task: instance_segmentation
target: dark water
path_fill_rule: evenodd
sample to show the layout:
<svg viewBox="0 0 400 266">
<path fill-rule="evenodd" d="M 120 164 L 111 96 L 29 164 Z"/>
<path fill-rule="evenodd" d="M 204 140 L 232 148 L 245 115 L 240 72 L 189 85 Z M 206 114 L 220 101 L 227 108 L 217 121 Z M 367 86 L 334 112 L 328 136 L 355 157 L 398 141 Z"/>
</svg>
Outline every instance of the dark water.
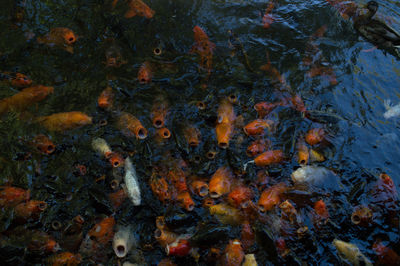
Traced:
<svg viewBox="0 0 400 266">
<path fill-rule="evenodd" d="M 220 99 L 234 93 L 240 102 L 235 106 L 236 115 L 242 115 L 246 123 L 258 117 L 252 105 L 261 101 L 278 101 L 276 91 L 259 67 L 267 63 L 267 52 L 273 65 L 286 79 L 291 88 L 290 93 L 300 95 L 309 111 L 321 118 L 319 124 L 303 118 L 299 113 L 289 108 L 279 108 L 270 116 L 280 122 L 277 132 L 271 136 L 274 148 L 283 149 L 286 155 L 293 158 L 290 162 L 270 170 L 274 175 L 274 183 L 281 181 L 291 184 L 290 173 L 297 168 L 294 141 L 311 127 L 324 126 L 331 134 L 331 145 L 325 149 L 329 159 L 320 164 L 338 173 L 345 188 L 338 194 L 319 196 L 307 195 L 308 200 L 315 201 L 322 197 L 327 204 L 333 224 L 322 233 L 315 229 L 307 216 L 313 207 L 293 199 L 311 233 L 305 241 L 290 239 L 287 244 L 293 253 L 286 258 L 271 255 L 271 245 L 260 240 L 249 253 L 255 253 L 259 265 L 288 263 L 339 264 L 340 260 L 332 243 L 333 238 L 355 243 L 372 262 L 378 259 L 371 246 L 379 238 L 395 251 L 400 252 L 398 220 L 383 218 L 385 210 L 378 211 L 376 224 L 368 228 L 356 227 L 349 221 L 354 206 L 369 203 L 370 191 L 381 172 L 389 173 L 399 191 L 400 141 L 398 119 L 384 119 L 384 100 L 389 99 L 395 104 L 399 103 L 400 67 L 399 58 L 381 49 L 366 51 L 374 46 L 363 40 L 352 27 L 351 21 L 343 19 L 327 1 L 275 1 L 274 21 L 268 29 L 262 27 L 262 17 L 268 4 L 264 1 L 145 1 L 156 12 L 152 20 L 137 16 L 126 20 L 121 9 L 112 10 L 108 1 L 2 1 L 0 5 L 0 70 L 24 73 L 36 83 L 55 87 L 54 93 L 41 102 L 28 108 L 25 116 L 32 117 L 70 111 L 82 111 L 93 117 L 94 124 L 63 133 L 50 132 L 13 112 L 3 116 L 0 125 L 1 183 L 30 189 L 32 199 L 46 200 L 48 207 L 39 219 L 25 224 L 26 230 L 42 230 L 59 239 L 61 234 L 51 228 L 51 221 L 58 220 L 65 224 L 78 214 L 84 217 L 84 234 L 102 217 L 113 214 L 117 223 L 132 224 L 141 251 L 147 264 L 156 265 L 166 254 L 154 238 L 155 217 L 165 214 L 166 209 L 151 192 L 149 182 L 153 166 L 165 162 L 167 151 L 186 160 L 193 173 L 209 178 L 218 167 L 228 163 L 237 168 L 249 160 L 244 151 L 251 142 L 239 129 L 227 150 L 218 149 L 217 158 L 210 162 L 204 157 L 210 146 L 217 146 L 213 127 Z M 96 137 L 105 138 L 112 148 L 126 156 L 131 155 L 139 175 L 142 194 L 142 205 L 135 208 L 128 199 L 115 214 L 107 199 L 113 174 L 112 168 L 91 149 L 91 140 Z M 115 110 L 133 113 L 149 131 L 149 137 L 141 142 L 123 135 L 115 126 L 112 114 L 97 108 L 97 97 L 108 84 L 115 90 Z M 321 76 L 310 78 L 302 62 L 311 35 L 324 24 L 327 28 L 324 36 L 315 40 L 321 52 L 336 74 L 337 84 L 333 86 Z M 189 52 L 194 42 L 192 28 L 197 25 L 201 26 L 216 45 L 213 58 L 213 70 L 205 89 L 201 89 L 206 75 L 198 72 L 199 58 Z M 164 145 L 157 145 L 153 137 L 155 131 L 151 124 L 150 112 L 156 94 L 167 95 L 170 105 L 167 125 L 174 137 Z M 69 27 L 79 36 L 72 53 L 38 44 L 35 40 L 55 27 Z M 3 242 L 1 258 L 11 265 L 24 264 L 45 264 L 49 255 L 39 256 Z M 31 158 L 22 159 L 32 148 L 25 142 L 38 134 L 48 134 L 57 146 L 54 154 L 46 156 L 33 152 Z M 201 130 L 201 145 L 190 150 L 181 140 L 180 122 L 187 120 Z M 400 29 L 400 4 L 396 1 L 380 1 L 379 15 L 395 28 Z M 105 53 L 108 39 L 113 39 L 121 48 L 123 58 L 128 62 L 118 68 L 105 67 Z M 139 67 L 146 59 L 159 66 L 151 83 L 141 85 L 136 78 Z M 201 205 L 201 199 L 195 197 L 194 225 L 213 220 Z M 232 227 L 229 235 L 213 245 L 223 250 L 228 240 L 240 237 L 240 227 Z M 3 81 L 0 85 L 0 98 L 11 96 L 19 91 Z M 109 254 L 102 264 L 117 264 L 110 244 L 107 250 L 98 251 Z M 248 183 L 254 181 L 257 167 L 252 166 L 243 178 Z M 174 259 L 176 263 L 195 265 L 195 260 L 189 257 Z M 231 30 L 243 46 L 243 50 L 232 47 Z M 76 164 L 86 165 L 87 172 L 84 176 L 76 175 Z M 200 264 L 204 265 L 208 246 L 200 248 Z M 16 227 L 3 216 L 2 230 Z M 200 112 L 196 107 L 197 101 L 205 101 L 207 109 Z M 16 10 L 23 10 L 23 20 L 15 22 Z M 153 56 L 155 46 L 164 49 L 161 56 Z M 197 231 L 188 224 L 181 231 Z M 202 158 L 199 164 L 192 161 L 196 154 Z M 99 126 L 99 120 L 108 120 L 108 126 Z M 243 51 L 247 53 L 249 65 L 244 62 Z M 276 239 L 281 234 L 270 229 Z M 94 263 L 84 256 L 84 264 Z M 27 33 L 36 37 L 27 41 Z M 102 175 L 106 176 L 105 180 L 95 181 Z"/>
</svg>

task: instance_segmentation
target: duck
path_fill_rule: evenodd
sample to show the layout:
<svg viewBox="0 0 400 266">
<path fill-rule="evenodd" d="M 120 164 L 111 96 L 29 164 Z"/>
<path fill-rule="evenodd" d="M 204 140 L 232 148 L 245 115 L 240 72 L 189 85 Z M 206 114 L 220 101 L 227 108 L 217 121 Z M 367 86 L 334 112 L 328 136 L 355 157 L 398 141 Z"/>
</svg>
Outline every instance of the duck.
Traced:
<svg viewBox="0 0 400 266">
<path fill-rule="evenodd" d="M 366 6 L 366 12 L 360 13 L 354 19 L 354 27 L 365 39 L 381 48 L 392 49 L 400 48 L 400 34 L 392 28 L 382 21 L 378 20 L 372 17 L 376 14 L 379 7 L 378 3 L 375 1 L 369 1 Z"/>
</svg>

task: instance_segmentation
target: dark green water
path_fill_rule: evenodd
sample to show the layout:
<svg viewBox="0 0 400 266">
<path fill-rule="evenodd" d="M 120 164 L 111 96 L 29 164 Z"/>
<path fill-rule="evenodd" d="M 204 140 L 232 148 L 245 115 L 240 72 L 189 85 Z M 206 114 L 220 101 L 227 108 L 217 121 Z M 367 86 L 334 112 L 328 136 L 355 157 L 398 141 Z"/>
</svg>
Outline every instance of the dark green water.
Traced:
<svg viewBox="0 0 400 266">
<path fill-rule="evenodd" d="M 295 200 L 296 207 L 311 231 L 306 241 L 289 240 L 287 244 L 292 251 L 288 259 L 271 255 L 269 245 L 259 241 L 249 253 L 255 253 L 259 265 L 307 262 L 312 265 L 339 264 L 340 260 L 331 242 L 335 238 L 355 243 L 372 262 L 378 259 L 371 245 L 379 238 L 395 251 L 400 252 L 398 208 L 395 213 L 396 219 L 384 219 L 385 210 L 379 211 L 374 225 L 368 228 L 355 227 L 350 219 L 354 206 L 369 203 L 370 191 L 382 171 L 391 176 L 398 191 L 400 182 L 400 144 L 398 118 L 384 119 L 384 99 L 390 99 L 395 105 L 400 101 L 400 59 L 380 49 L 365 52 L 374 46 L 364 41 L 352 27 L 351 21 L 344 20 L 327 1 L 276 1 L 273 11 L 274 22 L 268 29 L 262 28 L 262 17 L 268 4 L 264 1 L 189 1 L 179 0 L 145 1 L 156 12 L 152 20 L 141 17 L 123 18 L 123 5 L 112 11 L 109 1 L 11 1 L 5 0 L 0 2 L 0 72 L 13 71 L 27 74 L 35 83 L 54 87 L 54 93 L 41 102 L 28 108 L 29 117 L 69 111 L 82 111 L 93 117 L 94 124 L 63 133 L 50 132 L 15 113 L 4 115 L 0 123 L 0 183 L 30 189 L 32 199 L 46 200 L 48 207 L 39 220 L 25 223 L 26 230 L 42 230 L 59 239 L 61 234 L 51 228 L 51 221 L 58 220 L 65 224 L 78 214 L 84 217 L 84 235 L 102 216 L 113 214 L 118 223 L 131 224 L 146 262 L 155 266 L 166 254 L 154 238 L 155 217 L 165 214 L 167 206 L 163 206 L 150 190 L 149 179 L 154 165 L 163 163 L 167 151 L 186 160 L 192 173 L 209 178 L 220 165 L 228 164 L 237 169 L 250 159 L 244 153 L 251 140 L 239 129 L 228 150 L 219 149 L 215 160 L 209 161 L 204 157 L 210 146 L 216 146 L 214 127 L 218 105 L 221 99 L 233 93 L 238 97 L 239 104 L 235 105 L 236 115 L 242 115 L 246 123 L 258 117 L 252 105 L 261 101 L 278 101 L 276 91 L 259 67 L 267 63 L 267 51 L 272 64 L 286 79 L 293 92 L 301 96 L 308 110 L 322 118 L 319 124 L 303 118 L 299 113 L 289 108 L 279 108 L 270 115 L 279 123 L 277 132 L 270 137 L 274 148 L 283 150 L 292 160 L 280 167 L 269 169 L 273 174 L 273 183 L 284 182 L 291 184 L 290 173 L 297 168 L 294 141 L 311 127 L 322 126 L 331 134 L 331 145 L 325 149 L 328 159 L 320 164 L 338 173 L 344 186 L 343 191 L 330 195 L 306 196 L 313 202 L 322 197 L 327 204 L 334 224 L 322 233 L 315 231 L 308 215 L 313 207 Z M 127 199 L 118 212 L 113 213 L 107 198 L 113 174 L 112 168 L 91 149 L 91 140 L 97 136 L 106 139 L 112 148 L 127 157 L 130 153 L 139 175 L 143 205 L 136 207 Z M 115 90 L 115 110 L 133 113 L 149 131 L 149 137 L 142 141 L 124 136 L 116 127 L 112 114 L 97 108 L 97 97 L 108 84 Z M 322 54 L 332 67 L 338 83 L 334 86 L 321 76 L 309 78 L 302 62 L 310 36 L 324 24 L 327 28 L 324 36 L 316 41 Z M 198 72 L 199 58 L 189 52 L 194 42 L 192 28 L 197 25 L 201 26 L 216 45 L 213 58 L 213 71 L 207 83 L 207 89 L 202 89 L 205 75 Z M 166 125 L 174 136 L 166 145 L 157 145 L 153 138 L 155 131 L 151 124 L 150 114 L 155 94 L 166 94 L 170 104 L 170 111 Z M 79 36 L 72 53 L 38 44 L 35 40 L 55 27 L 69 27 Z M 47 257 L 24 251 L 23 246 L 17 247 L 2 243 L 1 259 L 11 265 L 45 264 Z M 34 152 L 26 142 L 38 134 L 47 134 L 57 146 L 53 155 L 45 156 Z M 201 130 L 201 145 L 193 150 L 181 143 L 183 138 L 179 123 L 186 120 Z M 118 68 L 105 67 L 106 39 L 113 39 L 121 48 L 123 58 L 128 62 Z M 380 1 L 379 15 L 400 30 L 400 5 L 397 1 Z M 140 84 L 137 79 L 138 68 L 146 59 L 159 67 L 150 84 Z M 213 220 L 206 210 L 201 207 L 201 199 L 195 197 L 196 207 L 192 214 L 194 225 Z M 223 250 L 228 240 L 240 237 L 240 227 L 232 227 L 228 237 L 222 237 L 216 245 Z M 19 91 L 5 82 L 0 83 L 0 98 L 11 96 Z M 100 251 L 108 255 L 102 263 L 112 265 L 117 263 L 110 244 L 108 249 Z M 248 184 L 255 180 L 257 167 L 251 166 L 244 179 Z M 233 32 L 243 45 L 243 50 L 232 47 L 229 30 Z M 194 259 L 189 257 L 173 259 L 180 265 L 195 265 Z M 81 177 L 75 173 L 77 163 L 87 166 L 87 174 Z M 7 214 L 3 212 L 2 231 L 17 225 L 8 223 Z M 207 109 L 200 112 L 195 105 L 197 101 L 205 101 Z M 23 10 L 23 20 L 15 22 L 16 10 Z M 154 47 L 163 47 L 162 56 L 153 56 Z M 243 61 L 242 51 L 248 54 L 249 66 Z M 181 231 L 197 231 L 188 224 Z M 196 154 L 202 158 L 199 163 L 192 162 Z M 96 178 L 106 174 L 106 179 L 95 183 Z M 200 254 L 205 256 L 208 247 L 201 247 Z M 32 40 L 26 40 L 26 34 L 36 34 Z M 22 159 L 27 152 L 32 152 L 32 158 Z M 107 126 L 100 126 L 99 121 L 108 120 Z M 84 256 L 84 264 L 94 263 Z M 201 257 L 199 264 L 204 265 L 207 261 Z M 150 243 L 154 249 L 144 248 Z M 73 200 L 65 201 L 71 194 Z M 273 231 L 276 238 L 281 234 Z"/>
</svg>

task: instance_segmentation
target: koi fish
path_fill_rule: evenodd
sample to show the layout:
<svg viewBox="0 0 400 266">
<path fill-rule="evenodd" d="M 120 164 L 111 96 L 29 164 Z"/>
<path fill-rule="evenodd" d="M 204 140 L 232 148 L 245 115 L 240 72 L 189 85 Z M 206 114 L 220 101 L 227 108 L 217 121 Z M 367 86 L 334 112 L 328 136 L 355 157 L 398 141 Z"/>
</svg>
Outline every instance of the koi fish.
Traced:
<svg viewBox="0 0 400 266">
<path fill-rule="evenodd" d="M 107 88 L 103 90 L 98 98 L 98 106 L 101 108 L 106 109 L 110 109 L 113 105 L 114 94 L 112 88 L 108 86 Z"/>
<path fill-rule="evenodd" d="M 242 266 L 258 266 L 258 264 L 256 260 L 256 258 L 254 254 L 246 254 Z"/>
<path fill-rule="evenodd" d="M 153 10 L 141 0 L 130 0 L 128 3 L 129 8 L 127 12 L 125 13 L 124 17 L 127 18 L 131 18 L 137 15 L 140 16 L 150 19 L 154 16 L 155 12 L 154 10 Z"/>
<path fill-rule="evenodd" d="M 138 74 L 138 79 L 139 83 L 144 84 L 150 83 L 152 81 L 153 73 L 153 68 L 151 63 L 147 61 L 145 61 L 141 66 L 139 69 Z"/>
<path fill-rule="evenodd" d="M 248 187 L 243 185 L 239 185 L 231 191 L 228 195 L 228 202 L 233 206 L 237 208 L 241 206 L 244 203 L 252 199 L 254 195 L 253 191 L 249 188 Z"/>
<path fill-rule="evenodd" d="M 269 143 L 264 141 L 265 140 L 255 140 L 249 145 L 246 151 L 247 156 L 252 157 L 256 156 L 263 153 L 269 146 Z"/>
<path fill-rule="evenodd" d="M 200 139 L 200 131 L 195 127 L 191 125 L 187 125 L 183 130 L 184 136 L 187 142 L 190 147 L 196 147 L 199 145 Z"/>
<path fill-rule="evenodd" d="M 222 166 L 214 173 L 210 180 L 209 185 L 209 192 L 211 197 L 214 198 L 218 198 L 230 192 L 233 179 L 233 174 L 230 169 L 230 168 L 226 166 Z"/>
<path fill-rule="evenodd" d="M 298 158 L 298 163 L 301 164 L 307 164 L 309 159 L 309 152 L 308 148 L 305 144 L 303 139 L 299 139 L 298 144 L 297 142 Z"/>
<path fill-rule="evenodd" d="M 222 258 L 222 265 L 231 266 L 239 266 L 241 265 L 245 255 L 241 246 L 241 242 L 237 239 L 233 240 L 230 240 L 228 244 L 225 249 L 225 254 Z"/>
<path fill-rule="evenodd" d="M 127 197 L 127 195 L 124 189 L 121 189 L 117 191 L 112 193 L 108 194 L 108 197 L 113 206 L 115 210 L 119 209 L 119 208 L 125 200 Z"/>
<path fill-rule="evenodd" d="M 325 139 L 325 133 L 324 129 L 320 128 L 312 128 L 306 133 L 305 137 L 305 141 L 310 145 L 315 145 L 321 142 Z"/>
<path fill-rule="evenodd" d="M 92 118 L 84 113 L 77 111 L 70 111 L 72 112 L 57 113 L 47 116 L 37 117 L 36 121 L 50 131 L 63 131 L 75 129 L 92 123 Z"/>
<path fill-rule="evenodd" d="M 347 20 L 355 15 L 358 8 L 357 4 L 352 1 L 344 0 L 327 0 L 327 2 L 331 4 L 338 12 L 342 17 L 342 18 Z"/>
<path fill-rule="evenodd" d="M 179 238 L 177 240 L 172 243 L 167 245 L 166 248 L 166 253 L 168 256 L 170 255 L 182 257 L 188 255 L 192 248 L 188 240 L 187 239 Z"/>
<path fill-rule="evenodd" d="M 295 183 L 299 183 L 308 184 L 323 188 L 331 189 L 335 190 L 340 188 L 341 185 L 340 178 L 333 172 L 324 167 L 316 166 L 303 165 L 303 166 L 295 170 L 291 175 L 292 179 Z"/>
<path fill-rule="evenodd" d="M 113 247 L 114 251 L 118 258 L 122 258 L 125 257 L 133 246 L 136 246 L 136 242 L 132 231 L 130 227 L 121 226 L 117 231 L 114 236 L 113 241 Z"/>
<path fill-rule="evenodd" d="M 373 214 L 371 209 L 367 206 L 359 205 L 361 206 L 357 206 L 353 212 L 351 218 L 352 223 L 356 225 L 363 226 L 369 226 L 371 223 L 373 218 Z"/>
<path fill-rule="evenodd" d="M 271 0 L 262 19 L 263 27 L 265 28 L 269 28 L 272 23 L 273 23 L 274 19 L 273 15 L 271 13 L 274 7 L 274 2 Z"/>
<path fill-rule="evenodd" d="M 112 217 L 107 217 L 103 219 L 99 222 L 99 223 L 95 225 L 89 230 L 88 235 L 90 237 L 99 243 L 104 244 L 108 244 L 106 243 L 110 242 L 114 235 L 114 231 L 113 230 L 115 223 L 115 219 Z"/>
<path fill-rule="evenodd" d="M 278 106 L 280 105 L 279 103 L 261 102 L 260 102 L 256 104 L 255 103 L 254 108 L 257 112 L 260 118 L 264 118 L 266 116 L 271 112 Z"/>
<path fill-rule="evenodd" d="M 378 257 L 378 264 L 381 265 L 400 265 L 400 257 L 395 251 L 388 247 L 384 245 L 381 241 L 378 240 L 373 244 L 372 249 L 374 250 Z"/>
<path fill-rule="evenodd" d="M 224 203 L 220 203 L 222 204 L 216 204 L 209 207 L 210 214 L 215 216 L 220 222 L 224 224 L 235 225 L 239 225 L 243 222 L 243 218 L 239 210 Z"/>
<path fill-rule="evenodd" d="M 274 123 L 274 122 L 270 120 L 260 119 L 256 119 L 245 126 L 243 129 L 247 136 L 255 136 L 264 134 L 265 130 L 267 129 L 270 131 L 272 131 Z"/>
<path fill-rule="evenodd" d="M 249 222 L 244 222 L 246 223 L 243 223 L 241 231 L 241 243 L 244 251 L 247 251 L 250 247 L 254 245 L 255 241 L 255 234 L 253 229 L 252 231 L 252 228 Z"/>
<path fill-rule="evenodd" d="M 187 211 L 191 211 L 194 209 L 195 205 L 195 204 L 188 191 L 182 191 L 178 193 L 177 197 L 177 201 L 180 202 L 181 206 L 187 210 Z"/>
<path fill-rule="evenodd" d="M 30 191 L 21 188 L 8 186 L 1 186 L 0 189 L 0 207 L 14 207 L 18 205 L 20 203 L 24 201 L 28 201 L 30 197 Z"/>
<path fill-rule="evenodd" d="M 8 81 L 11 85 L 18 88 L 22 88 L 30 86 L 32 84 L 32 80 L 27 76 L 21 73 L 16 73 L 6 72 L 2 72 L 4 73 L 0 73 L 0 80 L 4 80 Z"/>
<path fill-rule="evenodd" d="M 145 139 L 147 136 L 147 130 L 143 127 L 141 123 L 136 117 L 131 114 L 123 112 L 118 118 L 117 123 L 117 128 L 119 128 L 125 135 L 129 137 L 132 136 L 136 136 L 137 139 Z"/>
<path fill-rule="evenodd" d="M 161 128 L 165 126 L 165 123 L 166 117 L 168 113 L 168 102 L 165 96 L 161 94 L 157 96 L 156 96 L 153 103 L 151 115 L 153 126 L 156 128 Z"/>
<path fill-rule="evenodd" d="M 172 198 L 172 194 L 170 190 L 167 182 L 165 178 L 164 177 L 158 178 L 154 175 L 154 171 L 153 174 L 150 180 L 150 186 L 153 192 L 153 194 L 155 194 L 161 202 L 165 202 L 171 200 Z"/>
<path fill-rule="evenodd" d="M 136 172 L 136 170 L 131 161 L 129 157 L 125 159 L 125 172 L 124 179 L 126 191 L 134 206 L 139 206 L 141 203 L 141 194 L 138 179 Z"/>
<path fill-rule="evenodd" d="M 49 264 L 53 266 L 62 266 L 66 265 L 71 266 L 75 266 L 79 265 L 82 259 L 80 255 L 81 254 L 74 254 L 70 252 L 64 252 L 54 255 L 48 259 Z"/>
<path fill-rule="evenodd" d="M 400 116 L 400 103 L 396 105 L 393 105 L 390 100 L 385 100 L 384 102 L 384 106 L 386 110 L 386 111 L 383 115 L 385 119 L 388 119 Z"/>
<path fill-rule="evenodd" d="M 234 122 L 236 118 L 236 117 L 232 103 L 230 103 L 227 99 L 223 99 L 218 109 L 217 113 L 218 113 L 216 129 L 216 134 L 219 147 L 223 148 L 224 149 L 228 147 L 230 139 L 233 133 L 234 126 Z"/>
<path fill-rule="evenodd" d="M 112 151 L 108 144 L 104 139 L 100 138 L 96 138 L 92 140 L 92 148 L 99 154 L 105 157 L 110 162 L 113 167 L 118 167 L 124 164 L 124 158 L 118 153 Z"/>
<path fill-rule="evenodd" d="M 15 216 L 24 220 L 28 220 L 30 218 L 37 218 L 40 213 L 44 211 L 47 207 L 47 203 L 43 201 L 34 200 L 30 200 L 29 202 L 23 203 L 18 204 L 14 209 Z"/>
<path fill-rule="evenodd" d="M 54 144 L 47 136 L 43 135 L 36 135 L 32 141 L 32 145 L 40 152 L 44 154 L 50 154 L 54 152 L 55 150 L 55 146 Z"/>
<path fill-rule="evenodd" d="M 30 237 L 30 241 L 28 245 L 27 246 L 29 250 L 38 253 L 54 253 L 60 250 L 60 246 L 59 245 L 51 236 L 44 232 L 38 231 L 32 231 Z"/>
<path fill-rule="evenodd" d="M 204 197 L 208 195 L 209 189 L 208 184 L 204 181 L 200 179 L 196 178 L 192 180 L 191 180 L 190 184 L 190 188 L 191 188 L 193 192 L 202 197 Z"/>
<path fill-rule="evenodd" d="M 193 29 L 194 35 L 195 44 L 193 46 L 191 50 L 191 53 L 196 52 L 200 57 L 200 68 L 207 70 L 208 76 L 211 74 L 212 68 L 212 60 L 213 52 L 216 47 L 215 44 L 210 41 L 209 38 L 202 28 L 196 25 Z"/>
<path fill-rule="evenodd" d="M 269 56 L 269 55 L 268 51 L 266 55 L 267 57 L 267 64 L 260 66 L 260 70 L 265 71 L 273 86 L 279 90 L 286 89 L 289 87 L 284 77 L 285 76 L 282 76 L 276 68 L 272 66 Z"/>
<path fill-rule="evenodd" d="M 266 166 L 283 162 L 285 158 L 283 152 L 280 150 L 269 150 L 259 155 L 255 158 L 253 162 L 258 166 Z"/>
<path fill-rule="evenodd" d="M 277 205 L 281 202 L 281 194 L 287 190 L 286 186 L 284 183 L 280 183 L 266 189 L 263 191 L 257 204 L 259 209 L 261 212 L 265 212 L 271 210 Z"/>
<path fill-rule="evenodd" d="M 155 238 L 159 243 L 162 247 L 166 247 L 169 244 L 171 244 L 177 240 L 179 236 L 176 234 L 172 232 L 165 229 L 156 229 L 156 230 L 154 233 Z"/>
<path fill-rule="evenodd" d="M 73 46 L 72 46 L 76 41 L 77 39 L 75 33 L 70 29 L 63 27 L 59 27 L 57 28 L 52 28 L 47 34 L 42 37 L 37 37 L 37 42 L 40 44 L 45 44 L 51 47 L 53 46 L 57 46 L 65 50 L 70 53 L 73 53 Z"/>
<path fill-rule="evenodd" d="M 50 94 L 54 92 L 54 88 L 40 85 L 32 87 L 26 88 L 14 95 L 0 100 L 0 116 L 6 112 L 11 111 L 23 111 L 31 105 L 35 103 L 39 102 L 43 100 Z"/>
<path fill-rule="evenodd" d="M 105 52 L 106 63 L 105 61 L 106 67 L 120 68 L 119 67 L 127 63 L 127 61 L 123 59 L 121 47 L 113 40 L 108 40 L 108 47 Z"/>
<path fill-rule="evenodd" d="M 332 243 L 335 246 L 339 253 L 339 256 L 344 259 L 349 261 L 352 265 L 362 265 L 364 262 L 364 265 L 371 266 L 373 265 L 369 259 L 363 254 L 355 244 L 353 244 L 336 239 L 334 239 Z"/>
</svg>

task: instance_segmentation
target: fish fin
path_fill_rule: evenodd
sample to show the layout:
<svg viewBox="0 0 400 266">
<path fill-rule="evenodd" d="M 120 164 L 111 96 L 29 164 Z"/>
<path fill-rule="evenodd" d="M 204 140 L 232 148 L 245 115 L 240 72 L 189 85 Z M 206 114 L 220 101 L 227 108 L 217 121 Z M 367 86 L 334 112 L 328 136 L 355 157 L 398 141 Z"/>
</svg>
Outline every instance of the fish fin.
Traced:
<svg viewBox="0 0 400 266">
<path fill-rule="evenodd" d="M 392 104 L 390 99 L 386 99 L 388 100 L 384 100 L 384 106 L 387 111 L 389 109 L 394 105 Z"/>
</svg>

